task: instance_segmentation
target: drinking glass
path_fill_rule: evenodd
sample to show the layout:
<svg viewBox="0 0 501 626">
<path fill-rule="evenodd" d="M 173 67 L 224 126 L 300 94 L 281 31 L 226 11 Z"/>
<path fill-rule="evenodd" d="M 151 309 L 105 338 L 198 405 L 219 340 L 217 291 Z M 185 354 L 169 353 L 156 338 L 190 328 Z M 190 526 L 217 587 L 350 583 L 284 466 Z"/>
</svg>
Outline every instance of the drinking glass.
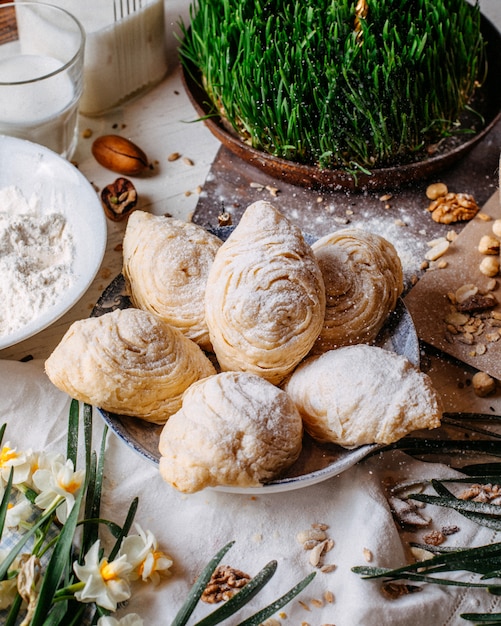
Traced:
<svg viewBox="0 0 501 626">
<path fill-rule="evenodd" d="M 16 1 L 0 5 L 0 134 L 23 138 L 43 145 L 69 159 L 73 154 L 78 138 L 78 105 L 82 93 L 85 32 L 79 21 L 69 12 L 59 7 L 39 2 L 24 2 Z"/>
</svg>

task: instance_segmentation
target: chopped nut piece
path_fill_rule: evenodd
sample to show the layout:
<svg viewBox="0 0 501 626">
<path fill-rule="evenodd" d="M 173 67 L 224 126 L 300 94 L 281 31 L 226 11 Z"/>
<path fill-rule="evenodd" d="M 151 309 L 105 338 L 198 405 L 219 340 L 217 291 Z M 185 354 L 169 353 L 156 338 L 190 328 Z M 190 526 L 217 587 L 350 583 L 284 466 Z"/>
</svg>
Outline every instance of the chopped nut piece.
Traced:
<svg viewBox="0 0 501 626">
<path fill-rule="evenodd" d="M 444 319 L 445 322 L 456 327 L 465 325 L 470 319 L 469 315 L 455 311 L 448 314 Z"/>
<path fill-rule="evenodd" d="M 310 553 L 309 560 L 310 564 L 315 567 L 319 565 L 320 561 L 325 549 L 326 545 L 326 540 L 313 547 Z"/>
<path fill-rule="evenodd" d="M 120 177 L 103 189 L 101 193 L 101 200 L 106 216 L 113 221 L 119 221 L 123 220 L 136 208 L 137 202 L 137 192 L 132 182 L 126 178 Z"/>
<path fill-rule="evenodd" d="M 317 529 L 320 530 L 325 531 L 329 529 L 329 525 L 324 523 L 313 523 L 312 526 L 313 529 Z"/>
<path fill-rule="evenodd" d="M 496 388 L 496 380 L 484 372 L 478 372 L 473 376 L 472 381 L 473 389 L 475 394 L 480 397 L 484 397 L 494 392 Z"/>
<path fill-rule="evenodd" d="M 480 311 L 488 309 L 497 306 L 498 302 L 496 298 L 492 293 L 488 293 L 484 295 L 477 293 L 457 304 L 458 311 Z"/>
<path fill-rule="evenodd" d="M 492 255 L 498 255 L 500 251 L 500 241 L 496 238 L 490 235 L 485 235 L 480 238 L 478 246 L 478 250 L 481 254 Z"/>
<path fill-rule="evenodd" d="M 445 535 L 447 536 L 452 535 L 460 531 L 459 527 L 455 525 L 450 525 L 452 526 L 446 526 L 442 527 L 441 532 Z"/>
<path fill-rule="evenodd" d="M 471 297 L 477 294 L 478 290 L 478 287 L 472 284 L 464 284 L 456 290 L 455 295 L 455 299 L 457 303 L 461 303 L 467 300 Z"/>
<path fill-rule="evenodd" d="M 499 274 L 500 266 L 500 258 L 492 256 L 488 256 L 483 259 L 479 265 L 479 271 L 484 275 L 489 277 L 493 277 Z"/>
<path fill-rule="evenodd" d="M 452 193 L 445 194 L 432 201 L 427 210 L 432 214 L 432 219 L 436 222 L 446 224 L 450 224 L 454 222 L 471 220 L 478 213 L 479 208 L 472 195 L 461 193 L 456 194 Z"/>
<path fill-rule="evenodd" d="M 332 564 L 327 564 L 322 566 L 321 565 L 320 571 L 323 573 L 329 573 L 335 570 L 336 569 L 336 565 Z"/>
<path fill-rule="evenodd" d="M 228 226 L 232 224 L 232 219 L 231 214 L 227 212 L 224 212 L 218 215 L 218 222 L 219 226 Z"/>
<path fill-rule="evenodd" d="M 480 220 L 486 222 L 490 221 L 493 219 L 489 215 L 485 213 L 479 212 L 476 217 Z"/>
<path fill-rule="evenodd" d="M 391 193 L 387 193 L 389 194 L 385 194 L 379 197 L 379 201 L 383 202 L 387 202 L 388 201 L 393 197 Z"/>
<path fill-rule="evenodd" d="M 315 540 L 320 542 L 325 540 L 327 537 L 323 530 L 311 528 L 304 531 L 299 532 L 296 537 L 297 541 L 302 544 L 309 540 Z"/>
<path fill-rule="evenodd" d="M 501 237 L 501 219 L 495 219 L 492 225 L 492 230 L 493 234 L 499 237 Z"/>
<path fill-rule="evenodd" d="M 225 565 L 220 565 L 215 570 L 201 597 L 202 601 L 208 603 L 218 603 L 222 601 L 226 601 L 232 597 L 238 589 L 242 588 L 251 578 L 249 575 L 241 571 Z"/>
<path fill-rule="evenodd" d="M 194 164 L 193 160 L 187 157 L 185 157 L 182 159 L 184 164 L 190 166 L 194 166 Z"/>
<path fill-rule="evenodd" d="M 178 160 L 181 156 L 181 154 L 177 152 L 173 152 L 167 157 L 167 161 L 172 162 Z"/>
<path fill-rule="evenodd" d="M 373 555 L 372 551 L 367 548 L 364 548 L 363 551 L 364 558 L 368 563 L 372 562 L 373 556 Z"/>
<path fill-rule="evenodd" d="M 423 539 L 426 544 L 436 546 L 441 545 L 445 541 L 445 537 L 442 532 L 435 530 L 424 535 Z"/>
<path fill-rule="evenodd" d="M 381 589 L 384 596 L 390 599 L 396 599 L 402 596 L 417 592 L 422 590 L 421 586 L 411 585 L 412 584 L 399 583 L 390 581 L 383 584 Z"/>
<path fill-rule="evenodd" d="M 324 594 L 324 598 L 327 603 L 333 603 L 334 601 L 334 595 L 331 591 L 327 590 Z"/>
<path fill-rule="evenodd" d="M 426 194 L 427 198 L 431 200 L 435 200 L 440 197 L 444 196 L 449 192 L 447 187 L 444 183 L 438 182 L 440 183 L 434 183 L 429 185 L 426 190 Z"/>
<path fill-rule="evenodd" d="M 448 251 L 450 246 L 450 242 L 444 238 L 436 244 L 432 246 L 425 255 L 425 259 L 429 261 L 435 261 Z"/>
</svg>

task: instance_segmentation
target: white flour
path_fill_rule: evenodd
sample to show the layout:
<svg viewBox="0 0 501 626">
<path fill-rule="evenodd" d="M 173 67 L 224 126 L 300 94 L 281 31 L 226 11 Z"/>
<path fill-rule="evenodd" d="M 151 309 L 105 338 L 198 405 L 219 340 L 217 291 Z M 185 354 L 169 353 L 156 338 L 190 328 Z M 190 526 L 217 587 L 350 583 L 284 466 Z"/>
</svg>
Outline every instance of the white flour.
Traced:
<svg viewBox="0 0 501 626">
<path fill-rule="evenodd" d="M 50 207 L 39 207 L 37 199 L 33 197 L 29 202 L 15 186 L 0 189 L 0 336 L 8 335 L 22 328 L 58 303 L 63 295 L 73 283 L 75 277 L 72 270 L 73 254 L 73 240 L 64 215 L 50 211 Z"/>
</svg>

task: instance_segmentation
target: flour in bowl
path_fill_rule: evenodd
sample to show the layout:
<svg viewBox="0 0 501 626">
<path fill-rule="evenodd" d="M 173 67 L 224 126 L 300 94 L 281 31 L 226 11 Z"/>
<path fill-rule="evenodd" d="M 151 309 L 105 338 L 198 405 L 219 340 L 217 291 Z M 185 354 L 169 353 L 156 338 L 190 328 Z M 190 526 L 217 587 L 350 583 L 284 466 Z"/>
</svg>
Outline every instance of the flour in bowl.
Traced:
<svg viewBox="0 0 501 626">
<path fill-rule="evenodd" d="M 73 264 L 74 252 L 73 239 L 63 214 L 50 211 L 50 207 L 40 207 L 38 199 L 34 196 L 28 201 L 16 186 L 8 186 L 0 190 L 0 336 L 6 336 L 22 328 L 58 303 L 74 281 Z"/>
</svg>

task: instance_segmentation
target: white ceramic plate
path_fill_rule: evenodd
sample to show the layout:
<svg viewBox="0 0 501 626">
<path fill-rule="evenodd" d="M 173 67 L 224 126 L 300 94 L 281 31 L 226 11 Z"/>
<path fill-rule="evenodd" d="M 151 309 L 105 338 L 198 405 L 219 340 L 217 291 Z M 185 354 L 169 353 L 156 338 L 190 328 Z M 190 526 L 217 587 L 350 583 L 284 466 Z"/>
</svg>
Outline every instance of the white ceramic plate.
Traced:
<svg viewBox="0 0 501 626">
<path fill-rule="evenodd" d="M 13 185 L 19 188 L 25 198 L 29 199 L 34 194 L 39 198 L 41 207 L 47 207 L 50 211 L 64 214 L 72 234 L 75 251 L 73 270 L 76 278 L 73 284 L 61 297 L 59 302 L 32 321 L 11 334 L 0 336 L 0 349 L 11 346 L 32 336 L 49 326 L 68 311 L 84 294 L 94 279 L 102 262 L 106 246 L 107 232 L 106 220 L 98 196 L 89 181 L 68 161 L 52 151 L 40 145 L 21 139 L 0 135 L 0 189 Z"/>
<path fill-rule="evenodd" d="M 366 445 L 353 449 L 346 449 L 336 445 L 320 444 L 305 434 L 301 455 L 283 477 L 259 487 L 215 487 L 219 491 L 244 494 L 264 494 L 288 491 L 306 487 L 326 480 L 343 472 L 380 447 L 376 445 Z M 152 463 L 158 464 L 159 458 L 158 443 L 162 427 L 134 417 L 118 415 L 98 408 L 104 420 L 120 439 L 133 450 Z M 412 319 L 403 302 L 400 298 L 396 308 L 389 317 L 377 340 L 377 344 L 387 349 L 403 355 L 416 365 L 419 365 L 420 350 L 418 339 Z M 123 277 L 120 273 L 110 284 L 101 296 L 92 313 L 93 316 L 99 316 L 118 308 L 127 308 L 131 306 Z M 226 239 L 233 227 L 210 229 L 222 239 Z M 307 241 L 313 241 L 312 237 L 306 236 Z"/>
</svg>

